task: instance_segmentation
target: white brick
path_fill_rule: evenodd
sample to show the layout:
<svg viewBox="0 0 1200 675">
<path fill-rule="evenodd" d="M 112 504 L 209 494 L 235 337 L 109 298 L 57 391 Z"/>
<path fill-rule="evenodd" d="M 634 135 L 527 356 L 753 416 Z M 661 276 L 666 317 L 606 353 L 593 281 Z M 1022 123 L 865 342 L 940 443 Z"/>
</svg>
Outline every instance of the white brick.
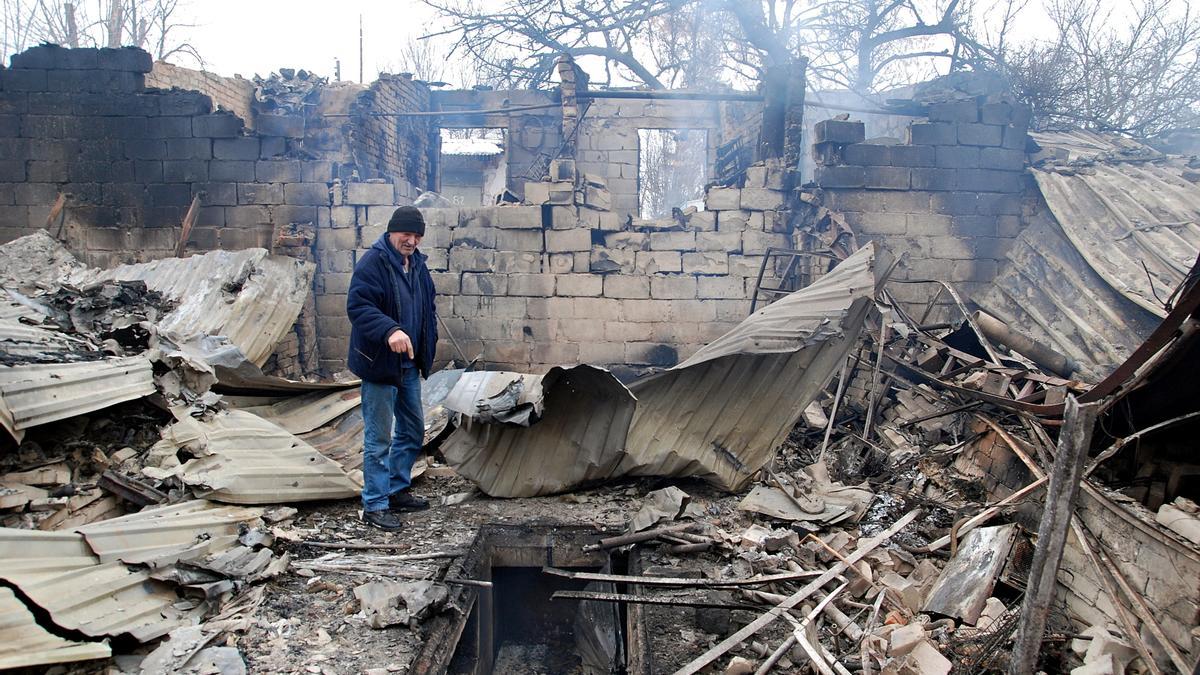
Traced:
<svg viewBox="0 0 1200 675">
<path fill-rule="evenodd" d="M 516 296 L 531 296 L 548 297 L 554 295 L 555 283 L 555 275 L 541 274 L 511 274 L 508 281 L 508 294 Z"/>
<path fill-rule="evenodd" d="M 545 232 L 546 246 L 546 252 L 557 253 L 583 251 L 590 251 L 592 246 L 591 231 L 587 229 L 578 228 L 566 230 L 550 230 Z"/>
<path fill-rule="evenodd" d="M 529 229 L 538 230 L 542 229 L 542 208 L 537 206 L 508 206 L 494 208 L 491 219 L 492 225 L 497 228 L 508 229 Z"/>
<path fill-rule="evenodd" d="M 637 251 L 635 255 L 635 271 L 641 274 L 653 274 L 661 272 L 679 272 L 683 271 L 681 259 L 681 254 L 677 251 Z"/>
<path fill-rule="evenodd" d="M 744 254 L 760 254 L 765 253 L 768 247 L 783 248 L 787 248 L 787 239 L 785 235 L 780 234 L 761 232 L 752 230 L 748 230 L 742 233 L 742 249 Z"/>
<path fill-rule="evenodd" d="M 700 277 L 698 287 L 698 297 L 702 299 L 739 299 L 745 297 L 745 291 L 744 280 L 739 277 Z"/>
<path fill-rule="evenodd" d="M 720 251 L 728 253 L 736 253 L 741 251 L 742 241 L 741 234 L 737 232 L 701 232 L 696 234 L 696 250 L 701 251 Z"/>
<path fill-rule="evenodd" d="M 695 250 L 696 232 L 655 232 L 650 234 L 650 246 L 651 250 L 666 250 L 689 251 Z"/>
<path fill-rule="evenodd" d="M 689 228 L 697 231 L 712 231 L 716 230 L 717 213 L 713 211 L 698 211 L 688 216 L 688 224 Z"/>
<path fill-rule="evenodd" d="M 651 278 L 651 297 L 658 299 L 689 299 L 697 297 L 697 285 L 695 277 L 687 276 L 664 276 Z"/>
<path fill-rule="evenodd" d="M 543 232 L 536 230 L 498 230 L 496 234 L 497 243 L 496 247 L 498 250 L 542 252 L 544 247 L 543 238 Z"/>
<path fill-rule="evenodd" d="M 610 272 L 633 273 L 635 268 L 635 251 L 620 249 L 606 249 L 595 246 L 590 253 L 589 270 L 596 272 Z"/>
<path fill-rule="evenodd" d="M 532 274 L 542 272 L 542 254 L 524 251 L 496 251 L 495 256 L 495 263 L 491 271 L 502 274 Z"/>
<path fill-rule="evenodd" d="M 603 288 L 605 296 L 609 298 L 646 298 L 650 296 L 650 281 L 647 277 L 610 274 L 605 276 Z"/>
<path fill-rule="evenodd" d="M 346 184 L 346 204 L 359 206 L 366 205 L 393 205 L 395 201 L 394 185 L 390 183 L 351 182 Z"/>
<path fill-rule="evenodd" d="M 547 255 L 546 267 L 546 271 L 556 274 L 565 274 L 574 271 L 574 255 L 570 253 L 557 253 Z"/>
<path fill-rule="evenodd" d="M 746 188 L 741 191 L 741 195 L 740 208 L 747 210 L 752 210 L 763 211 L 780 209 L 783 205 L 783 193 L 765 188 Z"/>
<path fill-rule="evenodd" d="M 726 275 L 728 271 L 728 257 L 726 253 L 702 252 L 689 252 L 682 255 L 683 273 L 702 275 Z"/>
<path fill-rule="evenodd" d="M 740 208 L 740 190 L 733 188 L 727 188 L 715 187 L 709 189 L 705 196 L 705 202 L 706 210 L 713 211 L 732 210 L 736 210 Z"/>
<path fill-rule="evenodd" d="M 593 274 L 562 274 L 556 275 L 555 294 L 559 296 L 574 296 L 597 297 L 602 294 L 604 280 L 603 275 Z"/>
</svg>

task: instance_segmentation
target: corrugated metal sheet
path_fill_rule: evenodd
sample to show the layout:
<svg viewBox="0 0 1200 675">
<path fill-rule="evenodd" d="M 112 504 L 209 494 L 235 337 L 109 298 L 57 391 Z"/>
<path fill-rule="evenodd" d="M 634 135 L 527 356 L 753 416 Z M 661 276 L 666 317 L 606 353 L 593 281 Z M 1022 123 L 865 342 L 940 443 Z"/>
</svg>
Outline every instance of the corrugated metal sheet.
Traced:
<svg viewBox="0 0 1200 675">
<path fill-rule="evenodd" d="M 196 457 L 174 471 L 186 483 L 198 489 L 197 496 L 224 502 L 240 504 L 266 504 L 354 497 L 360 489 L 339 466 L 307 443 L 277 425 L 248 412 L 231 410 L 215 414 L 210 420 L 199 420 L 186 416 L 163 432 L 163 443 L 185 449 Z"/>
<path fill-rule="evenodd" d="M 580 484 L 615 477 L 624 455 L 622 451 L 636 401 L 626 388 L 609 372 L 592 366 L 577 366 L 569 369 L 553 368 L 539 380 L 544 396 L 544 416 L 530 427 L 477 422 L 464 415 L 459 427 L 442 445 L 442 453 L 457 473 L 477 483 L 486 494 L 499 497 L 523 497 L 564 491 Z"/>
<path fill-rule="evenodd" d="M 975 301 L 989 313 L 1034 339 L 1071 358 L 1079 367 L 1075 377 L 1096 383 L 1126 360 L 1158 325 L 1159 318 L 1117 292 L 1095 273 L 1054 222 L 1042 219 L 1030 225 L 1016 240 L 992 287 Z"/>
<path fill-rule="evenodd" d="M 94 352 L 94 348 L 85 340 L 59 332 L 25 324 L 11 319 L 0 318 L 0 351 L 12 356 L 52 358 L 65 352 L 75 351 L 84 352 Z"/>
<path fill-rule="evenodd" d="M 1034 170 L 1033 174 L 1049 207 L 1068 238 L 1096 273 L 1121 294 L 1161 318 L 1167 315 L 1162 303 L 1181 283 L 1200 251 L 1200 188 L 1180 176 L 1180 169 L 1169 163 L 1135 162 L 1099 162 L 1065 173 L 1055 170 Z"/>
<path fill-rule="evenodd" d="M 0 669 L 6 669 L 38 665 L 48 665 L 111 657 L 111 649 L 106 642 L 78 642 L 58 637 L 38 625 L 33 615 L 9 588 L 0 587 Z"/>
<path fill-rule="evenodd" d="M 584 483 L 623 475 L 700 476 L 725 489 L 737 489 L 760 469 L 811 400 L 822 389 L 855 343 L 875 293 L 874 247 L 868 245 L 816 283 L 758 311 L 740 325 L 675 368 L 633 384 L 633 396 L 608 372 L 588 367 L 553 370 L 542 379 L 544 417 L 529 427 L 484 423 L 466 416 L 441 449 L 451 467 L 492 496 L 519 497 L 563 491 Z"/>
<path fill-rule="evenodd" d="M 261 366 L 294 323 L 311 288 L 313 265 L 293 258 L 269 255 L 265 249 L 248 249 L 239 251 L 215 251 L 186 258 L 172 258 L 134 265 L 127 265 L 104 271 L 94 270 L 70 275 L 70 284 L 81 285 L 106 280 L 143 280 L 148 287 L 179 303 L 176 309 L 165 316 L 158 323 L 159 329 L 169 334 L 176 344 L 204 335 L 223 335 L 240 348 L 250 362 Z"/>
<path fill-rule="evenodd" d="M 12 421 L 13 428 L 18 431 L 42 424 L 83 414 L 147 395 L 155 392 L 150 361 L 144 355 L 91 362 L 67 364 L 44 364 L 0 367 L 0 407 L 6 410 Z"/>
<path fill-rule="evenodd" d="M 361 404 L 361 392 L 358 387 L 333 392 L 321 391 L 269 401 L 260 402 L 250 398 L 238 400 L 227 396 L 223 398 L 236 408 L 256 415 L 273 423 L 293 434 L 304 434 L 323 426 L 336 418 Z"/>
<path fill-rule="evenodd" d="M 226 546 L 235 544 L 242 524 L 257 524 L 262 514 L 262 509 L 238 507 L 217 504 L 204 500 L 191 501 L 145 509 L 137 513 L 86 525 L 76 530 L 103 562 L 120 561 L 132 564 L 154 561 L 157 565 L 171 562 L 181 553 L 202 544 L 209 550 L 214 550 L 209 543 L 213 541 L 225 542 Z"/>
<path fill-rule="evenodd" d="M 120 562 L 102 564 L 91 552 L 82 535 L 0 528 L 0 577 L 18 587 L 23 594 L 49 613 L 56 625 L 95 637 L 129 634 L 143 642 L 165 634 L 175 627 L 193 622 L 199 612 L 177 606 L 180 600 L 171 586 L 151 579 L 147 573 L 133 571 Z"/>
<path fill-rule="evenodd" d="M 697 475 L 729 491 L 740 489 L 763 465 L 792 428 L 808 404 L 824 388 L 856 342 L 872 302 L 876 284 L 874 246 L 869 244 L 810 286 L 789 295 L 750 316 L 738 326 L 671 370 L 634 383 L 630 388 L 639 400 L 626 445 L 628 473 L 635 475 Z"/>
<path fill-rule="evenodd" d="M 0 245 L 0 286 L 24 292 L 42 288 L 54 288 L 63 277 L 72 272 L 87 269 L 65 247 L 44 230 L 38 230 L 31 234 Z"/>
<path fill-rule="evenodd" d="M 1052 216 L 1032 223 L 1017 239 L 1000 269 L 994 287 L 974 300 L 985 310 L 1078 363 L 1078 378 L 1099 382 L 1127 358 L 1149 336 L 1166 312 L 1162 304 L 1181 283 L 1200 251 L 1200 188 L 1181 177 L 1186 164 L 1181 158 L 1168 157 L 1131 139 L 1085 132 L 1034 134 L 1049 156 L 1031 170 Z"/>
</svg>

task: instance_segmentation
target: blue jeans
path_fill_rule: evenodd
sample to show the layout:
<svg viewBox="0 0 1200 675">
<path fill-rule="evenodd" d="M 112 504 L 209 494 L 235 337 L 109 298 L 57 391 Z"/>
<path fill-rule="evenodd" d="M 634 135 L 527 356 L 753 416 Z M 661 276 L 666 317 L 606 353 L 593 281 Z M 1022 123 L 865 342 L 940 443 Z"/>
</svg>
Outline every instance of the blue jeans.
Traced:
<svg viewBox="0 0 1200 675">
<path fill-rule="evenodd" d="M 381 511 L 388 509 L 388 496 L 410 487 L 412 467 L 419 455 L 423 444 L 424 430 L 424 419 L 421 401 L 421 382 L 417 368 L 407 368 L 402 371 L 400 387 L 363 381 L 361 385 L 361 404 L 364 421 L 364 447 L 362 503 L 364 511 Z"/>
</svg>

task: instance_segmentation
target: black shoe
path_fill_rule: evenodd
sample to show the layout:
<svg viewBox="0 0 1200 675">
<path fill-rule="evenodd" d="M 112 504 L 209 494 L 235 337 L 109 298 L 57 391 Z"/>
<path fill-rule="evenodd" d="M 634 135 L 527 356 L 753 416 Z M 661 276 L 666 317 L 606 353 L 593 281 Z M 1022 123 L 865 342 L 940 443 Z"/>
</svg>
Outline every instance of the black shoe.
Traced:
<svg viewBox="0 0 1200 675">
<path fill-rule="evenodd" d="M 395 511 L 417 511 L 429 508 L 429 502 L 422 498 L 412 495 L 409 490 L 403 490 L 393 494 L 389 498 L 389 508 Z"/>
<path fill-rule="evenodd" d="M 364 512 L 362 518 L 363 521 L 379 529 L 387 531 L 399 531 L 402 527 L 402 522 L 398 516 L 389 510 L 374 511 Z"/>
</svg>

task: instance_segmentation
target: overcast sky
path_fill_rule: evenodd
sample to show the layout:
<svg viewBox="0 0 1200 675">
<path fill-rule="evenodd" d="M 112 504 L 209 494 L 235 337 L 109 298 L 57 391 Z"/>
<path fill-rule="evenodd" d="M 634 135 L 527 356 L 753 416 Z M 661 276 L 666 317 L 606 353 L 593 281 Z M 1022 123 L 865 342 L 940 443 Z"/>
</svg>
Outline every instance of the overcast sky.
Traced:
<svg viewBox="0 0 1200 675">
<path fill-rule="evenodd" d="M 364 69 L 366 82 L 374 81 L 380 69 L 398 64 L 397 49 L 407 41 L 423 34 L 434 15 L 425 5 L 414 0 L 339 0 L 335 2 L 311 0 L 192 0 L 182 9 L 191 17 L 182 21 L 196 26 L 180 30 L 186 34 L 205 60 L 205 69 L 223 75 L 240 74 L 248 78 L 256 73 L 265 76 L 281 67 L 311 70 L 319 75 L 333 78 L 335 59 L 341 59 L 342 79 L 357 81 L 359 70 L 359 15 L 363 18 Z M 182 59 L 174 59 L 185 65 L 193 66 Z"/>
</svg>

